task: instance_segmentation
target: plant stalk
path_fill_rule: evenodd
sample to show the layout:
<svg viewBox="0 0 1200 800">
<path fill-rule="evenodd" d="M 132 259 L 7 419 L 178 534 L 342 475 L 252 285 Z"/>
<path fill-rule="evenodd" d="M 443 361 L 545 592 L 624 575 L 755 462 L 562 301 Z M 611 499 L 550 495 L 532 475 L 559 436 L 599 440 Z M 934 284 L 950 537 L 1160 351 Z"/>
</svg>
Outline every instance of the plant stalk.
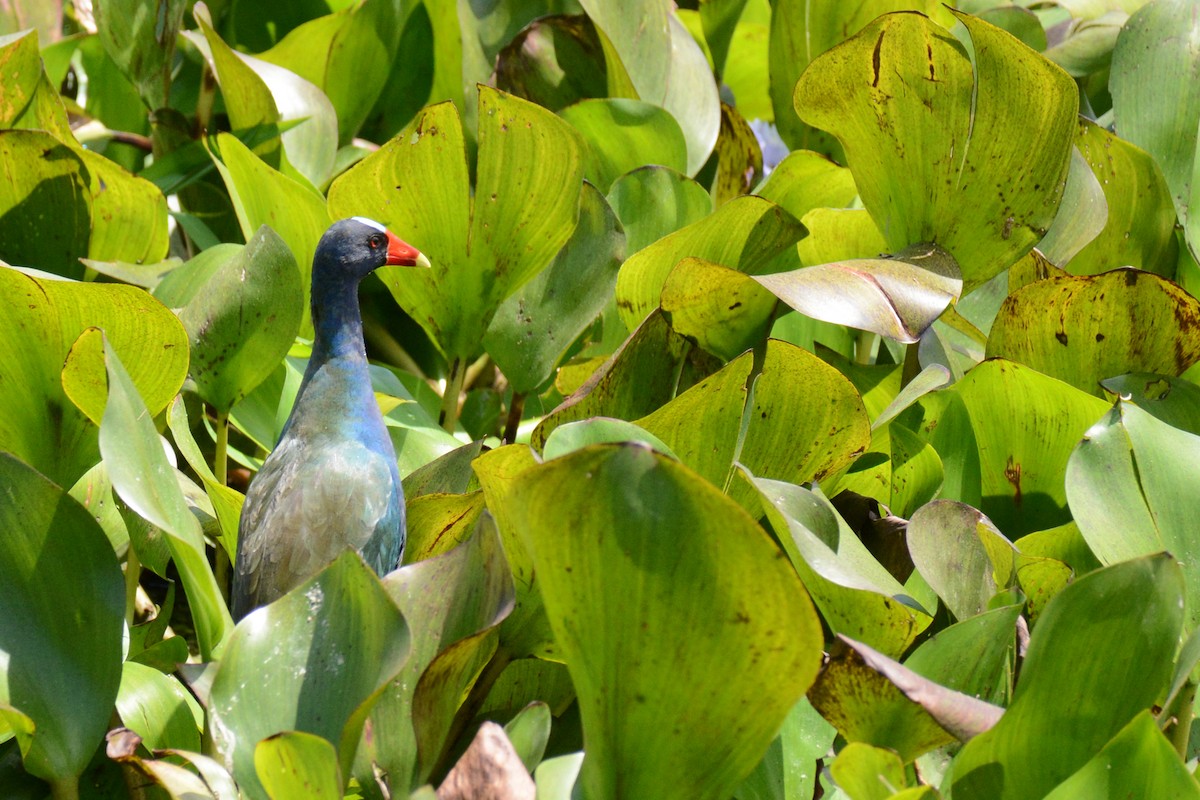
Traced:
<svg viewBox="0 0 1200 800">
<path fill-rule="evenodd" d="M 905 356 L 901 378 L 901 388 L 905 387 L 920 373 L 919 350 L 919 342 L 907 345 L 905 349 Z"/>
<path fill-rule="evenodd" d="M 1163 709 L 1160 716 L 1160 721 L 1167 721 L 1164 732 L 1172 745 L 1182 758 L 1186 759 L 1188 755 L 1189 742 L 1193 716 L 1192 709 L 1197 687 L 1193 681 L 1188 680 L 1173 702 L 1170 707 Z"/>
<path fill-rule="evenodd" d="M 136 611 L 136 603 L 137 591 L 140 581 L 141 563 L 131 543 L 127 551 L 126 559 L 125 578 L 125 616 L 127 625 L 132 628 L 134 624 L 134 618 Z"/>
<path fill-rule="evenodd" d="M 509 444 L 515 443 L 520 423 L 523 415 L 523 411 L 526 399 L 525 394 L 514 391 L 509 406 L 503 438 L 504 443 Z"/>
<path fill-rule="evenodd" d="M 867 365 L 871 364 L 871 358 L 878 336 L 868 331 L 859 331 L 855 342 L 854 363 L 860 365 Z"/>
<path fill-rule="evenodd" d="M 69 776 L 51 783 L 51 797 L 55 800 L 78 800 L 79 796 L 78 780 L 77 776 Z"/>
<path fill-rule="evenodd" d="M 216 440 L 214 458 L 214 474 L 217 480 L 222 486 L 227 485 L 228 473 L 228 453 L 229 411 L 217 411 L 215 425 Z M 215 560 L 215 577 L 218 587 L 227 603 L 229 599 L 230 573 L 234 554 L 228 553 L 224 547 L 219 544 L 216 549 Z"/>
<path fill-rule="evenodd" d="M 458 415 L 458 403 L 465 377 L 466 366 L 462 359 L 456 358 L 452 364 L 449 377 L 443 395 L 438 423 L 448 432 L 454 434 Z"/>
</svg>

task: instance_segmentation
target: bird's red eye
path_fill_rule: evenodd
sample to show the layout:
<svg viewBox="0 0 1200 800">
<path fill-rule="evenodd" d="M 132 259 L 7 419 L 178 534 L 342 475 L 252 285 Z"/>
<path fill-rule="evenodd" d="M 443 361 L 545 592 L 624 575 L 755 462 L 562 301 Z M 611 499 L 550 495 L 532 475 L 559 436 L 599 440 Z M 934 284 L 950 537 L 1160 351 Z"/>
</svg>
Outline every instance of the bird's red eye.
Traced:
<svg viewBox="0 0 1200 800">
<path fill-rule="evenodd" d="M 385 244 L 385 238 L 381 236 L 377 235 L 373 236 L 369 239 L 369 246 L 373 249 L 377 249 Z"/>
</svg>

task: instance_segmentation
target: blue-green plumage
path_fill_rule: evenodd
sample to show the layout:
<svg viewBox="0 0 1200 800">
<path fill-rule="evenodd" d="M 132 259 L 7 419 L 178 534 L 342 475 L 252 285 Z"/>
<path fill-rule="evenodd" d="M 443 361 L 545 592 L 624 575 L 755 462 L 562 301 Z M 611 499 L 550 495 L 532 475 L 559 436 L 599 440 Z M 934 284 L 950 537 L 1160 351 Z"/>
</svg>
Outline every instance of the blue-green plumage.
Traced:
<svg viewBox="0 0 1200 800">
<path fill-rule="evenodd" d="M 355 217 L 335 223 L 321 239 L 314 258 L 312 288 L 313 351 L 292 410 L 278 442 L 251 485 L 242 511 L 232 594 L 232 612 L 235 620 L 275 599 L 316 574 L 347 548 L 357 550 L 377 573 L 384 574 L 398 566 L 405 543 L 404 500 L 394 451 L 375 398 L 368 373 L 357 292 L 362 278 L 384 264 L 429 264 L 423 256 L 375 222 Z"/>
</svg>

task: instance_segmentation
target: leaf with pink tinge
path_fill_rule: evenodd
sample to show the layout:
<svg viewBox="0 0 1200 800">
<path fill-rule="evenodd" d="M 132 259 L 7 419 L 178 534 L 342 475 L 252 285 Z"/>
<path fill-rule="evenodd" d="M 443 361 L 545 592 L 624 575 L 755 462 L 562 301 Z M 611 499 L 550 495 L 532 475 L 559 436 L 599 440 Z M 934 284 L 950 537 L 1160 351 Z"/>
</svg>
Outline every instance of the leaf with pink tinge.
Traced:
<svg viewBox="0 0 1200 800">
<path fill-rule="evenodd" d="M 957 264 L 949 254 L 933 243 L 909 247 L 890 258 L 860 259 L 833 262 L 781 273 L 753 276 L 756 281 L 796 310 L 813 318 L 873 332 L 904 343 L 915 343 L 921 335 L 961 293 L 963 284 Z"/>
</svg>

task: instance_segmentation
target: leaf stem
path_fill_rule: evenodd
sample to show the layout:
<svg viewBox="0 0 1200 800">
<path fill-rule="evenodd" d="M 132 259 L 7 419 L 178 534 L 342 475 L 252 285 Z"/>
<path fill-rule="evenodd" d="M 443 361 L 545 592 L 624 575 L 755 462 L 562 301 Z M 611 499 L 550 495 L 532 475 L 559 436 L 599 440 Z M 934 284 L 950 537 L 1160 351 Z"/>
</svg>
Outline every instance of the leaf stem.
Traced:
<svg viewBox="0 0 1200 800">
<path fill-rule="evenodd" d="M 905 349 L 905 357 L 901 377 L 901 388 L 905 387 L 920 373 L 919 350 L 919 342 L 907 345 Z"/>
<path fill-rule="evenodd" d="M 458 415 L 458 402 L 466 374 L 466 363 L 460 358 L 456 358 L 451 366 L 450 373 L 443 395 L 438 423 L 448 432 L 454 434 Z"/>
<path fill-rule="evenodd" d="M 141 563 L 131 542 L 126 554 L 125 581 L 125 616 L 127 625 L 131 628 L 133 627 L 136 608 L 136 601 L 137 591 L 140 581 Z"/>
<path fill-rule="evenodd" d="M 503 438 L 504 443 L 509 444 L 515 443 L 516 438 L 523 413 L 526 398 L 525 394 L 514 391 L 509 406 Z"/>
<path fill-rule="evenodd" d="M 229 415 L 228 411 L 216 411 L 215 432 L 216 438 L 213 471 L 218 482 L 222 485 L 227 485 L 227 462 Z"/>
<path fill-rule="evenodd" d="M 860 365 L 869 365 L 871 362 L 871 358 L 878 335 L 871 332 L 860 330 L 855 341 L 854 363 Z"/>
<path fill-rule="evenodd" d="M 73 775 L 51 782 L 51 795 L 54 800 L 78 800 L 79 796 L 78 781 L 78 777 Z"/>
<path fill-rule="evenodd" d="M 1188 748 L 1193 716 L 1192 709 L 1197 687 L 1193 681 L 1188 680 L 1181 691 L 1177 694 L 1175 700 L 1170 707 L 1163 709 L 1160 715 L 1160 723 L 1165 720 L 1164 732 L 1171 743 L 1180 756 L 1186 759 L 1188 755 Z"/>
</svg>

